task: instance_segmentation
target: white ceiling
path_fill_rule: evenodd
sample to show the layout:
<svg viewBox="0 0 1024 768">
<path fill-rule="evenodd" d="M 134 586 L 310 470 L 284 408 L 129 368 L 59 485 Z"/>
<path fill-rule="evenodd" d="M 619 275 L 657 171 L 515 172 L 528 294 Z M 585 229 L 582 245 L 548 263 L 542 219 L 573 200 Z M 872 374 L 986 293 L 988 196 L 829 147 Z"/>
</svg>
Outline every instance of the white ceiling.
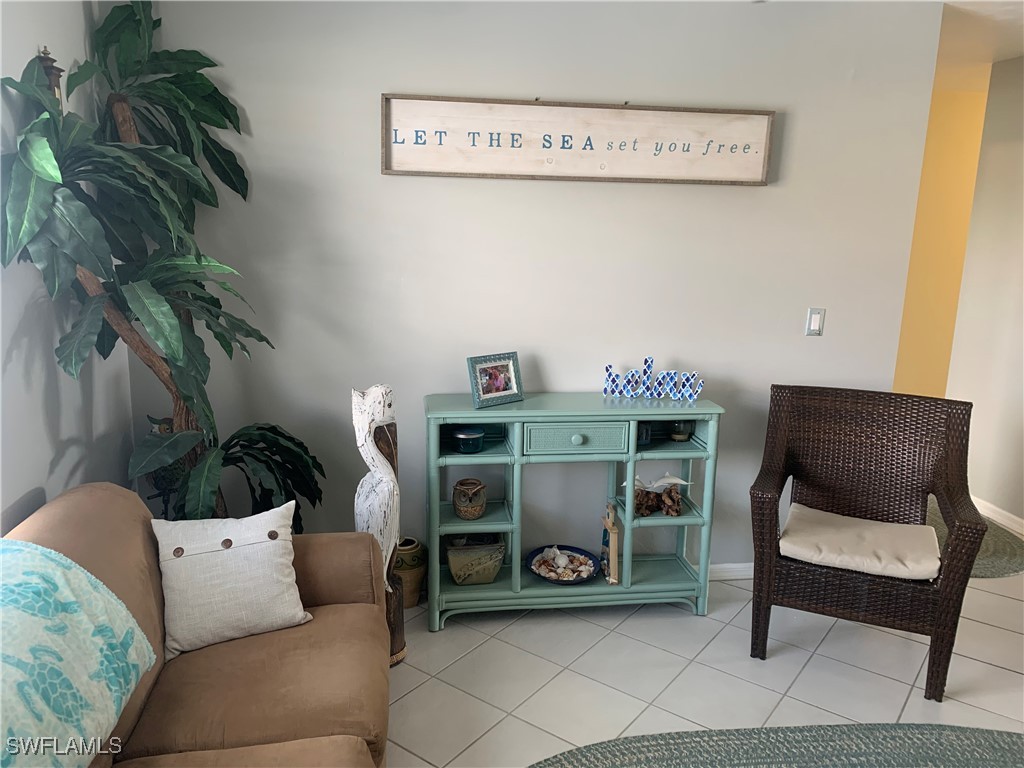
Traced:
<svg viewBox="0 0 1024 768">
<path fill-rule="evenodd" d="M 1024 0 L 1019 0 L 1008 2 L 994 2 L 987 0 L 960 0 L 948 4 L 969 14 L 980 23 L 992 53 L 992 61 L 999 61 L 1024 55 Z"/>
</svg>

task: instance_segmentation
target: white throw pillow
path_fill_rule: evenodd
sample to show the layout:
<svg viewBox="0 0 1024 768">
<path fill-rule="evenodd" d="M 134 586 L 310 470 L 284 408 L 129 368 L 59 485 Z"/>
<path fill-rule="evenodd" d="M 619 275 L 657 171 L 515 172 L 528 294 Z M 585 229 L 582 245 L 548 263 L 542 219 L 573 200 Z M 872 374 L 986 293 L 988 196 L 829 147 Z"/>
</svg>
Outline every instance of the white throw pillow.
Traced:
<svg viewBox="0 0 1024 768">
<path fill-rule="evenodd" d="M 243 519 L 214 519 L 174 522 L 156 519 L 151 522 L 158 541 L 165 604 L 166 658 L 216 643 L 305 623 L 313 617 L 303 609 L 295 580 L 291 526 L 295 505 L 294 500 L 278 508 Z"/>
</svg>

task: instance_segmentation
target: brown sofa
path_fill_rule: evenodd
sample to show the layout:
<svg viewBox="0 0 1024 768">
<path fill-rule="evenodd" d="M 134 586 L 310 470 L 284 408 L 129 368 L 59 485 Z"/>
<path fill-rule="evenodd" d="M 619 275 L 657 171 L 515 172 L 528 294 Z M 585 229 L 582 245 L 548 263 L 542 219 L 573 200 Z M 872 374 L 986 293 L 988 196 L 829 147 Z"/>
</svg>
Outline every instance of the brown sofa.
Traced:
<svg viewBox="0 0 1024 768">
<path fill-rule="evenodd" d="M 121 752 L 112 758 L 119 768 L 305 766 L 382 766 L 387 737 L 389 636 L 385 616 L 381 551 L 369 533 L 304 534 L 294 537 L 294 564 L 301 600 L 314 619 L 299 626 L 213 645 L 164 661 L 163 599 L 156 543 L 147 508 L 136 494 L 111 484 L 90 484 L 73 489 L 43 507 L 9 533 L 8 538 L 30 541 L 65 554 L 105 583 L 130 609 L 155 650 L 157 663 L 141 680 L 110 735 L 122 740 Z M 93 766 L 109 766 L 110 756 L 94 759 Z"/>
</svg>

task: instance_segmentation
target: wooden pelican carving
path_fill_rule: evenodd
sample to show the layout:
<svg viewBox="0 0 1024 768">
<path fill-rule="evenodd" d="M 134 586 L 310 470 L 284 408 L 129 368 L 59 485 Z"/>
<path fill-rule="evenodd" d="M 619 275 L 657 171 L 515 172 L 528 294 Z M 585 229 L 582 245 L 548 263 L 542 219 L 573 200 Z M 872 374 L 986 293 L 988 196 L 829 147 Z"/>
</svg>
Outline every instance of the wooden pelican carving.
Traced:
<svg viewBox="0 0 1024 768">
<path fill-rule="evenodd" d="M 402 582 L 394 571 L 396 550 L 400 535 L 400 498 L 397 477 L 397 426 L 394 415 L 392 389 L 385 385 L 376 385 L 364 391 L 352 390 L 353 421 L 358 450 L 370 470 L 359 482 L 355 496 L 354 513 L 357 530 L 372 533 L 381 547 L 385 566 L 387 615 L 391 637 L 391 664 L 398 664 L 406 655 L 404 635 Z"/>
</svg>

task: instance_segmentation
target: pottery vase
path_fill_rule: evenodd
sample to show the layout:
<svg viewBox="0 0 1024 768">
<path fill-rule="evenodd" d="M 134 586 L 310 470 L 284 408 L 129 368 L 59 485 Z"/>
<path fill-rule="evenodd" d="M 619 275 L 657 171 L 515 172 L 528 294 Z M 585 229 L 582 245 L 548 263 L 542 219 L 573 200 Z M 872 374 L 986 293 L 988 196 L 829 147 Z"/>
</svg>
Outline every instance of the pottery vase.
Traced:
<svg viewBox="0 0 1024 768">
<path fill-rule="evenodd" d="M 399 541 L 396 551 L 395 571 L 402 581 L 404 588 L 404 608 L 412 608 L 418 604 L 427 567 L 427 550 L 417 539 L 410 537 L 405 537 Z"/>
</svg>

